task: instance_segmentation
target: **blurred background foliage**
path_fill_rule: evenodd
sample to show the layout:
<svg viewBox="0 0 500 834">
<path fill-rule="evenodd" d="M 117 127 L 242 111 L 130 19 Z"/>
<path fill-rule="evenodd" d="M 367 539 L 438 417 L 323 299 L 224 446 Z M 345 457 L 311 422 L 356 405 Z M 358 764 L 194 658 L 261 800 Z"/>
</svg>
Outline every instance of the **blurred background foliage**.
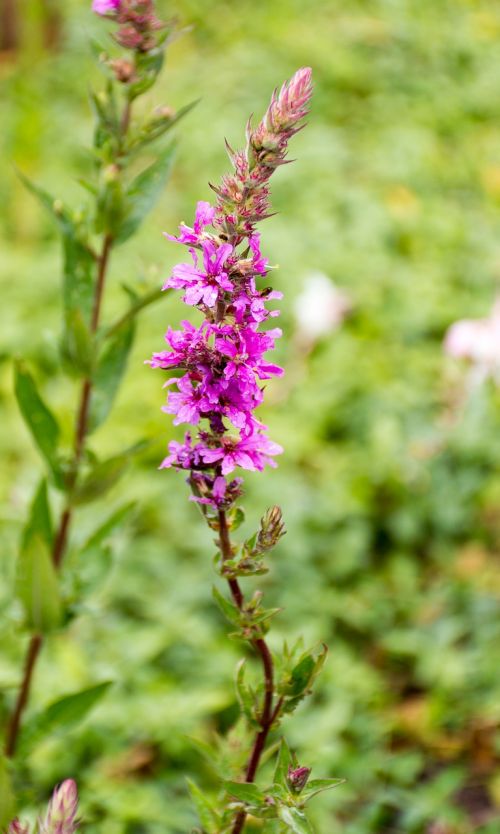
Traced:
<svg viewBox="0 0 500 834">
<path fill-rule="evenodd" d="M 500 712 L 498 590 L 500 487 L 499 391 L 490 383 L 470 391 L 466 369 L 443 357 L 442 337 L 453 319 L 487 314 L 500 278 L 500 5 L 486 0 L 292 0 L 180 0 L 159 7 L 192 28 L 171 47 L 167 71 L 149 104 L 178 107 L 198 97 L 201 101 L 180 126 L 176 169 L 161 203 L 135 242 L 119 251 L 113 261 L 108 315 L 124 307 L 122 283 L 160 284 L 181 252 L 160 234 L 192 218 L 196 199 L 211 199 L 209 187 L 228 167 L 222 138 L 241 146 L 247 115 L 261 115 L 272 89 L 302 64 L 312 64 L 317 88 L 308 128 L 295 139 L 292 155 L 299 160 L 276 175 L 273 202 L 278 214 L 263 227 L 264 248 L 280 267 L 274 282 L 284 293 L 280 358 L 288 373 L 269 387 L 263 418 L 286 450 L 277 471 L 247 478 L 248 532 L 269 504 L 281 502 L 289 532 L 274 557 L 271 574 L 259 582 L 271 604 L 285 607 L 270 638 L 273 645 L 303 633 L 308 643 L 325 640 L 331 655 L 315 694 L 283 729 L 313 774 L 345 777 L 346 783 L 312 807 L 321 834 L 464 834 L 497 832 L 500 802 L 497 725 Z M 230 642 L 210 594 L 212 544 L 179 474 L 156 469 L 175 430 L 161 412 L 163 377 L 142 364 L 153 350 L 161 349 L 163 332 L 183 314 L 179 300 L 169 295 L 144 313 L 123 391 L 112 419 L 96 433 L 95 446 L 108 454 L 145 436 L 155 443 L 108 500 L 106 510 L 127 500 L 135 504 L 113 538 L 79 558 L 79 546 L 96 526 L 95 511 L 82 510 L 64 575 L 69 600 L 77 586 L 86 590 L 67 632 L 51 637 L 37 671 L 32 710 L 81 687 L 111 679 L 114 684 L 83 725 L 45 739 L 23 763 L 32 808 L 65 776 L 78 778 L 88 834 L 180 834 L 196 824 L 184 781 L 188 773 L 208 792 L 216 787 L 197 744 L 229 729 L 235 715 L 233 672 L 241 647 Z M 0 710 L 4 716 L 19 677 L 24 641 L 8 591 L 21 526 L 40 465 L 17 411 L 12 392 L 12 356 L 27 356 L 70 433 L 75 394 L 58 372 L 57 336 L 60 319 L 60 260 L 55 229 L 16 177 L 11 163 L 56 194 L 77 202 L 84 198 L 76 179 L 87 171 L 91 122 L 87 90 L 99 81 L 87 41 L 92 34 L 105 42 L 106 25 L 92 15 L 85 0 L 3 2 L 17 11 L 18 29 L 2 29 L 0 169 L 2 318 L 0 379 L 2 471 Z M 353 309 L 341 328 L 306 346 L 292 310 L 309 274 L 320 270 L 349 295 Z"/>
</svg>

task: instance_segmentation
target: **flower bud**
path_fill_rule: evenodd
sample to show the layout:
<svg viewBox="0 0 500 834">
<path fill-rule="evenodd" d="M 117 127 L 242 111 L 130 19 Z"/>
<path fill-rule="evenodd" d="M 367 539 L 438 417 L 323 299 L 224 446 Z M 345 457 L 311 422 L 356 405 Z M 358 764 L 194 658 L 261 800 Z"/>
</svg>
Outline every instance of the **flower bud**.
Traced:
<svg viewBox="0 0 500 834">
<path fill-rule="evenodd" d="M 25 826 L 20 823 L 19 819 L 15 818 L 10 824 L 8 829 L 7 834 L 29 834 L 29 827 Z"/>
<path fill-rule="evenodd" d="M 40 834 L 73 834 L 76 830 L 77 826 L 76 817 L 78 802 L 78 796 L 76 783 L 72 779 L 68 779 L 55 788 L 53 795 L 48 807 L 46 817 L 44 821 L 40 823 Z"/>
<path fill-rule="evenodd" d="M 282 517 L 282 509 L 278 506 L 274 506 L 267 511 L 261 520 L 261 526 L 257 537 L 256 548 L 259 551 L 266 551 L 272 549 L 286 532 Z"/>
<path fill-rule="evenodd" d="M 288 784 L 293 792 L 300 793 L 306 785 L 312 769 L 305 767 L 294 768 L 290 767 L 287 774 L 287 778 Z"/>
</svg>

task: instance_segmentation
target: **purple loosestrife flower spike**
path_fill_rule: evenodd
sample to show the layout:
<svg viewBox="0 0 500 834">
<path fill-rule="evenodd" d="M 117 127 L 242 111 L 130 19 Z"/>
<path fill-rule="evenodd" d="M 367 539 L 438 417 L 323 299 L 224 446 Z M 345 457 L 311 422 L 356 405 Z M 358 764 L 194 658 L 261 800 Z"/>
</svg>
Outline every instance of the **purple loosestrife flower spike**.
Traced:
<svg viewBox="0 0 500 834">
<path fill-rule="evenodd" d="M 78 794 L 76 784 L 72 779 L 66 780 L 54 790 L 52 798 L 49 803 L 45 820 L 40 822 L 40 834 L 73 834 L 77 828 L 77 822 L 76 817 L 78 802 Z"/>
<path fill-rule="evenodd" d="M 282 295 L 263 285 L 269 269 L 268 260 L 261 253 L 260 236 L 255 230 L 255 224 L 269 215 L 268 182 L 275 169 L 285 162 L 289 140 L 300 128 L 312 93 L 311 70 L 303 67 L 273 96 L 267 112 L 255 130 L 248 126 L 246 150 L 236 152 L 228 150 L 235 172 L 224 177 L 220 187 L 212 187 L 218 196 L 216 206 L 202 200 L 197 205 L 193 227 L 181 224 L 178 236 L 166 235 L 169 239 L 188 247 L 192 261 L 177 263 L 162 289 L 180 289 L 187 305 L 197 307 L 205 317 L 200 327 L 184 321 L 180 330 L 169 329 L 165 337 L 169 350 L 153 354 L 150 366 L 181 373 L 165 382 L 168 392 L 165 411 L 174 415 L 174 424 L 186 423 L 199 427 L 196 439 L 189 431 L 182 442 L 173 441 L 160 468 L 171 467 L 188 471 L 194 500 L 218 510 L 228 510 L 241 493 L 241 478 L 228 479 L 237 468 L 260 471 L 267 465 L 275 466 L 274 458 L 283 449 L 265 435 L 266 427 L 256 418 L 255 411 L 263 400 L 263 381 L 282 374 L 282 369 L 264 357 L 281 335 L 279 328 L 261 329 L 262 325 L 279 314 L 267 306 Z"/>
</svg>

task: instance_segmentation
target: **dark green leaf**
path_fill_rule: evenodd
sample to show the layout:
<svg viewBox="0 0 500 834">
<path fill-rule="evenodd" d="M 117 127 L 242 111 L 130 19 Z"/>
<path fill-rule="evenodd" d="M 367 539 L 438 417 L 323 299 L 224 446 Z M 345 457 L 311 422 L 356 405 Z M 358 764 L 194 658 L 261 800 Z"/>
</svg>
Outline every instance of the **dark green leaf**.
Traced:
<svg viewBox="0 0 500 834">
<path fill-rule="evenodd" d="M 58 581 L 51 555 L 46 543 L 40 535 L 34 533 L 29 535 L 21 548 L 17 566 L 15 585 L 15 592 L 24 607 L 29 627 L 34 631 L 44 633 L 57 627 L 61 623 L 62 611 Z"/>
<path fill-rule="evenodd" d="M 57 421 L 40 396 L 33 378 L 20 361 L 15 364 L 15 392 L 18 404 L 24 419 L 32 434 L 37 445 L 50 467 L 59 486 L 62 482 L 59 467 L 58 457 L 59 427 Z"/>
<path fill-rule="evenodd" d="M 135 178 L 127 190 L 125 215 L 122 223 L 116 234 L 116 241 L 120 243 L 125 241 L 136 231 L 159 197 L 168 179 L 173 161 L 175 147 L 172 142 L 163 151 L 155 162 Z"/>
<path fill-rule="evenodd" d="M 264 800 L 264 795 L 256 785 L 252 783 L 229 781 L 224 781 L 223 785 L 225 789 L 230 795 L 247 804 L 253 804 L 260 805 Z"/>
<path fill-rule="evenodd" d="M 188 779 L 189 790 L 202 825 L 207 834 L 218 834 L 219 828 L 219 817 L 215 809 L 195 783 Z"/>
<path fill-rule="evenodd" d="M 296 808 L 285 806 L 281 806 L 279 809 L 279 817 L 289 828 L 295 834 L 314 834 L 314 830 L 303 812 Z"/>
<path fill-rule="evenodd" d="M 89 433 L 94 430 L 105 421 L 111 409 L 123 375 L 125 371 L 129 354 L 133 341 L 135 328 L 133 321 L 126 321 L 107 341 L 103 352 L 93 376 L 93 388 L 89 420 Z"/>
</svg>

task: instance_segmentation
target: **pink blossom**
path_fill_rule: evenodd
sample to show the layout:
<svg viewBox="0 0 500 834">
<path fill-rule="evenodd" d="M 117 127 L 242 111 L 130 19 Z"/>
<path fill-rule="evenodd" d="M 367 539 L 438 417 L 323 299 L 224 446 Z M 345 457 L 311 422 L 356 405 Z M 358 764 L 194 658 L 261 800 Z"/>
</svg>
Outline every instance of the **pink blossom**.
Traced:
<svg viewBox="0 0 500 834">
<path fill-rule="evenodd" d="M 112 14 L 120 9 L 121 0 L 93 0 L 92 5 L 92 10 L 100 15 L 107 15 Z"/>
<path fill-rule="evenodd" d="M 195 245 L 200 244 L 204 231 L 204 226 L 210 226 L 213 222 L 215 210 L 208 202 L 200 201 L 197 204 L 193 228 L 186 226 L 183 222 L 179 227 L 180 233 L 178 237 L 165 233 L 165 236 L 170 240 L 187 245 Z"/>
<path fill-rule="evenodd" d="M 445 337 L 444 346 L 446 353 L 455 358 L 469 360 L 483 376 L 491 376 L 500 380 L 500 298 L 495 304 L 489 317 L 481 319 L 466 319 L 456 322 L 449 328 Z"/>
<path fill-rule="evenodd" d="M 210 308 L 214 307 L 221 291 L 231 292 L 234 288 L 223 267 L 233 248 L 230 244 L 224 244 L 217 246 L 213 241 L 205 240 L 201 243 L 203 254 L 203 269 L 199 267 L 197 255 L 195 249 L 189 249 L 193 259 L 193 264 L 181 263 L 174 267 L 171 278 L 164 284 L 163 288 L 185 289 L 183 301 L 187 304 L 195 306 L 200 303 Z"/>
<path fill-rule="evenodd" d="M 76 783 L 71 779 L 67 779 L 53 791 L 53 795 L 49 804 L 45 818 L 39 825 L 40 830 L 40 834 L 74 834 L 77 828 L 77 822 L 76 817 L 78 802 L 78 795 Z"/>
</svg>

